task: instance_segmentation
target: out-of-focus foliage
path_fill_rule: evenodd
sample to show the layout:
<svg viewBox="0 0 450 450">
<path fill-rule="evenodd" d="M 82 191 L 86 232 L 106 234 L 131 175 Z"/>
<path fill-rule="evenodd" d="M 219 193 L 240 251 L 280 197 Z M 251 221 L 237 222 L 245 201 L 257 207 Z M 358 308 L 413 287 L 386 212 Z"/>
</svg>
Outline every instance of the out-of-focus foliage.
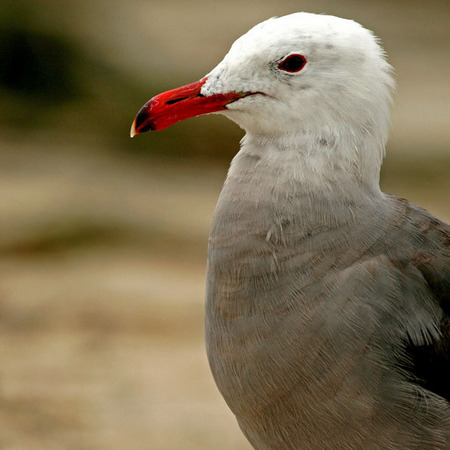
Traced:
<svg viewBox="0 0 450 450">
<path fill-rule="evenodd" d="M 52 135 L 64 133 L 77 142 L 83 142 L 84 137 L 99 136 L 111 150 L 119 151 L 130 147 L 129 130 L 132 120 L 139 107 L 152 95 L 169 88 L 162 74 L 148 73 L 145 82 L 139 79 L 127 68 L 114 64 L 100 52 L 96 52 L 95 40 L 90 47 L 79 40 L 78 36 L 53 26 L 47 28 L 38 22 L 39 14 L 32 14 L 47 2 L 22 2 L 23 8 L 29 12 L 18 19 L 19 5 L 0 4 L 0 12 L 8 18 L 0 24 L 0 125 L 18 133 L 44 132 L 50 139 Z M 149 151 L 156 156 L 216 159 L 229 158 L 232 147 L 228 141 L 237 141 L 242 134 L 233 124 L 214 121 L 206 121 L 202 117 L 196 121 L 192 132 L 192 124 L 180 124 L 176 132 L 167 136 L 153 135 L 151 144 L 145 139 L 133 140 L 132 151 L 136 153 Z M 61 21 L 69 20 L 61 16 Z M 182 70 L 178 76 L 182 79 Z M 59 17 L 53 17 L 53 22 Z"/>
</svg>

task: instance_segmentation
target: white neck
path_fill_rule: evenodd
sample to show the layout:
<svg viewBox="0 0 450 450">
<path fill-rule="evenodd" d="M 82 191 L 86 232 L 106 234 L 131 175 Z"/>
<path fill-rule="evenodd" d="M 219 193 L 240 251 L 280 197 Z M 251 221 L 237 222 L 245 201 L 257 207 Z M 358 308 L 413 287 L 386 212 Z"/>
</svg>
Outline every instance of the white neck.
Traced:
<svg viewBox="0 0 450 450">
<path fill-rule="evenodd" d="M 332 197 L 342 196 L 347 198 L 362 195 L 380 195 L 379 177 L 384 147 L 377 138 L 368 133 L 355 134 L 350 131 L 338 133 L 322 129 L 320 133 L 295 135 L 268 135 L 247 133 L 241 143 L 241 149 L 230 167 L 229 178 L 254 177 L 255 188 L 258 180 L 284 187 L 279 192 L 290 192 L 289 185 L 301 186 L 304 191 L 332 194 Z M 245 160 L 250 157 L 259 160 L 256 164 L 249 165 Z"/>
</svg>

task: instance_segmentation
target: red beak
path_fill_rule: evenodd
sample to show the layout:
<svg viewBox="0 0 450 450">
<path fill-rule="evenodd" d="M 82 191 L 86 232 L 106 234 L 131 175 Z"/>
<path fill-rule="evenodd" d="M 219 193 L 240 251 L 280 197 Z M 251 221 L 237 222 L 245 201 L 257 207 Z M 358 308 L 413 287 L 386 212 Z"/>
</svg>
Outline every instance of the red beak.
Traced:
<svg viewBox="0 0 450 450">
<path fill-rule="evenodd" d="M 226 105 L 236 100 L 253 93 L 240 93 L 232 92 L 224 94 L 216 94 L 209 96 L 203 96 L 200 92 L 207 79 L 207 77 L 201 80 L 190 84 L 170 91 L 159 94 L 151 99 L 141 108 L 133 122 L 130 133 L 131 137 L 138 134 L 148 131 L 161 130 L 175 123 L 188 118 L 204 114 L 215 112 L 226 109 Z"/>
</svg>

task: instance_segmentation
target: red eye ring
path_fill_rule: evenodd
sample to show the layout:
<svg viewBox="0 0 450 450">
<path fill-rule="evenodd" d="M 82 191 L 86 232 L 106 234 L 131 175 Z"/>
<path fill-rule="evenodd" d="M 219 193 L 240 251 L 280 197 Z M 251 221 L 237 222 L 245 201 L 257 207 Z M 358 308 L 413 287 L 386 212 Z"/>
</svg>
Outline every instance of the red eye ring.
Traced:
<svg viewBox="0 0 450 450">
<path fill-rule="evenodd" d="M 296 73 L 302 70 L 306 64 L 306 59 L 303 55 L 299 54 L 292 54 L 283 59 L 278 66 L 279 69 L 290 73 Z"/>
</svg>

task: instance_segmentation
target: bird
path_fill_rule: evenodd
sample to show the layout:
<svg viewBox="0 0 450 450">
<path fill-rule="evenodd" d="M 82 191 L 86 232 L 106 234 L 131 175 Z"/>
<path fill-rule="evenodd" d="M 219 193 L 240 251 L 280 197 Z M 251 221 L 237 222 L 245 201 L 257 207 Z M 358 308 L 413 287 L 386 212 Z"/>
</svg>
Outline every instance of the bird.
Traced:
<svg viewBox="0 0 450 450">
<path fill-rule="evenodd" d="M 245 130 L 238 153 L 233 158 L 213 216 L 208 245 L 205 317 L 206 350 L 213 378 L 248 441 L 256 449 L 414 449 L 419 450 L 450 449 L 450 301 L 449 226 L 411 202 L 380 191 L 379 179 L 390 123 L 390 112 L 395 85 L 393 71 L 377 36 L 355 21 L 328 15 L 301 12 L 265 20 L 236 40 L 222 61 L 201 80 L 152 97 L 140 110 L 132 124 L 131 136 L 153 130 L 161 130 L 181 120 L 204 114 L 221 113 Z"/>
</svg>

